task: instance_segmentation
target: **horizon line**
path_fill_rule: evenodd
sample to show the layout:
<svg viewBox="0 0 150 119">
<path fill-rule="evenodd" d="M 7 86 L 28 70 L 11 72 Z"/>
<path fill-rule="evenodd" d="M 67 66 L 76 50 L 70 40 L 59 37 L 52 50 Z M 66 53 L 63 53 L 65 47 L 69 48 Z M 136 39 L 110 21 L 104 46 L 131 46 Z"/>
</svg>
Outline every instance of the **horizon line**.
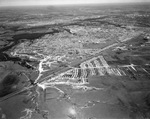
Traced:
<svg viewBox="0 0 150 119">
<path fill-rule="evenodd" d="M 107 2 L 99 3 L 101 2 L 93 3 L 71 3 L 57 4 L 53 3 L 55 4 L 28 4 L 22 5 L 24 4 L 16 5 L 0 5 L 0 7 L 20 7 L 33 6 L 67 6 L 72 5 L 70 6 L 75 5 L 75 6 L 80 5 L 89 5 L 100 4 L 98 5 L 103 4 L 143 4 L 150 3 L 150 1 L 148 2 Z"/>
</svg>

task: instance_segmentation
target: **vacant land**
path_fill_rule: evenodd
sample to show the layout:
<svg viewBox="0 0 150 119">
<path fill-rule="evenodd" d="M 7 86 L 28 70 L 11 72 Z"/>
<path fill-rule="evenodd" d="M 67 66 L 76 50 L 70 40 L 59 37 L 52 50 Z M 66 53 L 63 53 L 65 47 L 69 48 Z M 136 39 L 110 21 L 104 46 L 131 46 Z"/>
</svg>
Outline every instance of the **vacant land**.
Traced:
<svg viewBox="0 0 150 119">
<path fill-rule="evenodd" d="M 99 118 L 108 119 L 146 119 L 150 118 L 150 86 L 149 88 L 150 69 L 150 9 L 148 4 L 118 4 L 116 5 L 100 5 L 66 6 L 26 7 L 0 8 L 0 118 L 5 119 L 101 119 Z"/>
</svg>

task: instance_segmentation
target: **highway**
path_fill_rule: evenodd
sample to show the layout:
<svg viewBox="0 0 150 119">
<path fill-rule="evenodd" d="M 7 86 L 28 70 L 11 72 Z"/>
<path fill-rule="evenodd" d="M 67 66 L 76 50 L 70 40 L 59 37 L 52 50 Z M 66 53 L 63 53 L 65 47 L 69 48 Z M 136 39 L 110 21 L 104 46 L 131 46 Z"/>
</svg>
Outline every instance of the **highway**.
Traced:
<svg viewBox="0 0 150 119">
<path fill-rule="evenodd" d="M 80 61 L 76 63 L 72 63 L 70 66 L 63 68 L 65 67 L 62 67 L 54 71 L 50 72 L 48 76 L 43 78 L 43 79 L 37 81 L 37 83 L 33 84 L 28 87 L 24 87 L 22 90 L 14 92 L 5 96 L 0 98 L 0 102 L 1 102 L 12 97 L 17 95 L 25 91 L 35 87 L 38 85 L 36 84 L 39 84 L 43 82 L 49 78 L 53 78 L 58 76 L 58 75 L 71 69 L 82 63 L 91 59 L 100 55 L 98 54 L 112 47 L 119 45 L 121 43 L 115 43 L 113 44 L 112 44 L 104 48 L 97 51 L 96 54 L 93 55 L 88 57 L 89 58 L 83 59 Z"/>
</svg>

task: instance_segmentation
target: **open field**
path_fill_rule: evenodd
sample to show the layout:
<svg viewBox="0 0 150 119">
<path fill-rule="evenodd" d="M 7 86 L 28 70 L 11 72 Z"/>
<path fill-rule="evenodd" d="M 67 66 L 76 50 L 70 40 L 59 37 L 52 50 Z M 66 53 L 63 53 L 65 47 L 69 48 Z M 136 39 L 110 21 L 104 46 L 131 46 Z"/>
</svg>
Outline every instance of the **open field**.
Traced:
<svg viewBox="0 0 150 119">
<path fill-rule="evenodd" d="M 150 10 L 149 5 L 143 4 L 115 4 L 113 5 L 99 5 L 63 6 L 42 6 L 26 7 L 0 8 L 0 119 L 150 119 L 150 80 Z"/>
</svg>

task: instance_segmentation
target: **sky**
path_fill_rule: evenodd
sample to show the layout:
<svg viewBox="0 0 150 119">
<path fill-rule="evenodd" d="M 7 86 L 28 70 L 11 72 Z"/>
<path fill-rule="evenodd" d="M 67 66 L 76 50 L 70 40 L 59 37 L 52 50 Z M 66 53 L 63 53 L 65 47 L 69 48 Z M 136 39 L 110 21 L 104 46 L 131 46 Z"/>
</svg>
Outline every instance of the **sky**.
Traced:
<svg viewBox="0 0 150 119">
<path fill-rule="evenodd" d="M 124 3 L 133 2 L 150 2 L 150 0 L 0 0 L 0 6 L 17 6 L 28 5 L 26 6 L 31 5 L 59 5 L 74 4 L 83 4 L 98 3 L 122 3 L 126 2 Z"/>
</svg>

